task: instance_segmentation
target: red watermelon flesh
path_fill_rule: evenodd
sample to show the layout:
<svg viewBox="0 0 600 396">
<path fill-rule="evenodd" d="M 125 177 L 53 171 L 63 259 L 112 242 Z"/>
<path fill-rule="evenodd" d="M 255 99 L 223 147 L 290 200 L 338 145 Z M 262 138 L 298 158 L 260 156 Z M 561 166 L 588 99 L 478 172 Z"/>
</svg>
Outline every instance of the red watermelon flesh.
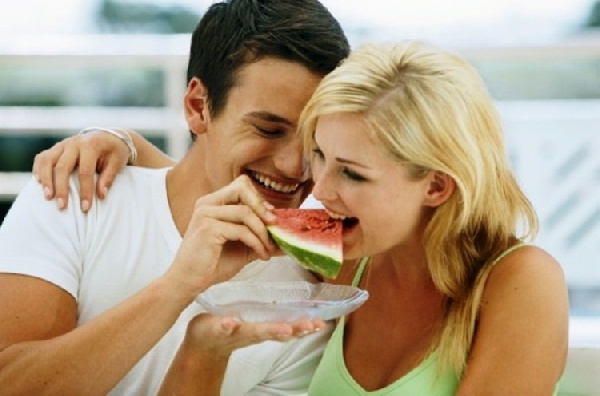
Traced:
<svg viewBox="0 0 600 396">
<path fill-rule="evenodd" d="M 341 268 L 343 256 L 342 232 L 343 228 L 341 220 L 331 218 L 324 209 L 274 209 L 273 212 L 277 218 L 277 223 L 267 226 L 271 235 L 280 248 L 287 254 L 292 257 L 303 267 L 329 278 L 336 278 Z"/>
</svg>

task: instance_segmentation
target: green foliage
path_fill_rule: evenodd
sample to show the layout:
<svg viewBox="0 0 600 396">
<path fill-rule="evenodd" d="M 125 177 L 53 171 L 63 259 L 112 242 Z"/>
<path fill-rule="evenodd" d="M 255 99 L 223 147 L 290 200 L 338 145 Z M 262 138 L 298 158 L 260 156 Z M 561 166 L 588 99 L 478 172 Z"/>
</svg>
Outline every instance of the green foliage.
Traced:
<svg viewBox="0 0 600 396">
<path fill-rule="evenodd" d="M 584 28 L 588 29 L 595 28 L 600 28 L 600 0 L 597 0 L 592 6 L 588 17 L 587 20 L 584 25 Z"/>
<path fill-rule="evenodd" d="M 43 135 L 43 131 L 40 131 L 40 134 L 21 136 L 17 134 L 11 135 L 0 135 L 0 170 L 4 172 L 23 172 L 30 171 L 35 155 L 39 152 L 48 148 L 66 136 L 57 136 L 51 137 Z"/>
<path fill-rule="evenodd" d="M 100 30 L 112 33 L 149 33 L 162 34 L 189 33 L 193 31 L 200 18 L 199 14 L 185 7 L 177 5 L 166 6 L 140 2 L 125 2 L 117 0 L 104 0 L 100 5 L 97 16 L 97 22 Z"/>
<path fill-rule="evenodd" d="M 485 81 L 488 88 L 493 97 L 498 100 L 548 100 L 583 99 L 600 99 L 600 60 L 589 59 L 563 59 L 523 60 L 514 59 L 514 60 L 485 60 L 473 62 Z"/>
</svg>

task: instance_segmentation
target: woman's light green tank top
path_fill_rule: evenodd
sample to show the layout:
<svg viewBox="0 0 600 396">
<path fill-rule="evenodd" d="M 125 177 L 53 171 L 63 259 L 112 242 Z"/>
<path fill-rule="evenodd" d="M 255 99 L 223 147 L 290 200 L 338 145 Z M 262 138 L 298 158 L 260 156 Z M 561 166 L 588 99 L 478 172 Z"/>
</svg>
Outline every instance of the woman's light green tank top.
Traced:
<svg viewBox="0 0 600 396">
<path fill-rule="evenodd" d="M 417 395 L 436 396 L 451 396 L 455 394 L 460 380 L 453 372 L 449 370 L 438 373 L 438 355 L 436 350 L 430 354 L 421 364 L 399 379 L 386 387 L 370 392 L 363 389 L 352 377 L 345 364 L 343 354 L 344 324 L 345 322 L 343 316 L 339 321 L 310 384 L 308 395 L 313 396 L 343 396 L 362 395 L 379 396 L 383 395 L 398 396 L 413 396 Z M 358 286 L 368 258 L 364 258 L 361 262 L 353 282 L 354 286 Z M 499 256 L 495 261 L 496 262 L 515 249 L 525 245 L 519 244 L 508 249 Z"/>
<path fill-rule="evenodd" d="M 370 392 L 363 389 L 352 377 L 345 364 L 343 354 L 343 346 L 345 317 L 341 317 L 339 321 L 310 384 L 308 392 L 308 396 L 334 396 L 371 395 L 376 396 L 383 395 L 406 396 L 425 395 L 453 395 L 457 388 L 458 380 L 454 374 L 450 372 L 441 373 L 436 379 L 436 370 L 438 362 L 437 353 L 433 352 L 417 367 L 393 383 L 383 388 Z M 369 258 L 364 258 L 360 264 L 352 284 L 357 287 Z"/>
</svg>

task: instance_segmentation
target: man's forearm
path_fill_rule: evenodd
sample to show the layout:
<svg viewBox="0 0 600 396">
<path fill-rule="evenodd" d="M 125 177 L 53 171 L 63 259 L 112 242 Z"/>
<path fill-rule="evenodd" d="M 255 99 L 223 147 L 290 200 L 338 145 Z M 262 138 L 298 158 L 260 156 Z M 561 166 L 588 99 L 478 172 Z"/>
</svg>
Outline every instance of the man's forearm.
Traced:
<svg viewBox="0 0 600 396">
<path fill-rule="evenodd" d="M 184 342 L 177 353 L 162 384 L 159 395 L 164 396 L 189 395 L 219 396 L 229 358 L 229 356 L 219 356 L 197 353 L 187 347 L 185 341 Z"/>
<path fill-rule="evenodd" d="M 18 343 L 4 349 L 0 354 L 0 389 L 11 394 L 78 394 L 103 395 L 109 392 L 131 369 L 163 336 L 172 326 L 183 309 L 190 303 L 191 299 L 176 292 L 167 283 L 158 280 L 125 302 L 108 311 L 92 321 L 67 333 L 52 339 Z"/>
</svg>

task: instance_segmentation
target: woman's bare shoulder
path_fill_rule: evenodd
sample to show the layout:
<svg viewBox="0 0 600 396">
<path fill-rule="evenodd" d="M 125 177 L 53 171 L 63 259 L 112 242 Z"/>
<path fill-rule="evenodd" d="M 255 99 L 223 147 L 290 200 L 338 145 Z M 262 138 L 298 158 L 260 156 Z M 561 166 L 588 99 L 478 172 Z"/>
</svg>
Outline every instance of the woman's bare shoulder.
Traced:
<svg viewBox="0 0 600 396">
<path fill-rule="evenodd" d="M 569 314 L 567 286 L 563 270 L 557 260 L 544 250 L 535 246 L 523 246 L 511 252 L 499 260 L 491 271 L 485 285 L 479 307 L 475 336 L 465 375 L 462 380 L 459 394 L 474 394 L 481 390 L 498 389 L 512 390 L 514 394 L 551 394 L 564 369 L 568 344 L 568 328 Z"/>
<path fill-rule="evenodd" d="M 539 290 L 546 290 L 551 287 L 566 287 L 565 275 L 562 267 L 558 261 L 549 253 L 545 250 L 535 245 L 525 245 L 510 252 L 499 260 L 491 271 L 486 285 L 484 294 L 492 294 L 499 292 L 503 294 L 511 290 L 518 291 L 520 287 L 524 287 L 530 291 Z"/>
</svg>

